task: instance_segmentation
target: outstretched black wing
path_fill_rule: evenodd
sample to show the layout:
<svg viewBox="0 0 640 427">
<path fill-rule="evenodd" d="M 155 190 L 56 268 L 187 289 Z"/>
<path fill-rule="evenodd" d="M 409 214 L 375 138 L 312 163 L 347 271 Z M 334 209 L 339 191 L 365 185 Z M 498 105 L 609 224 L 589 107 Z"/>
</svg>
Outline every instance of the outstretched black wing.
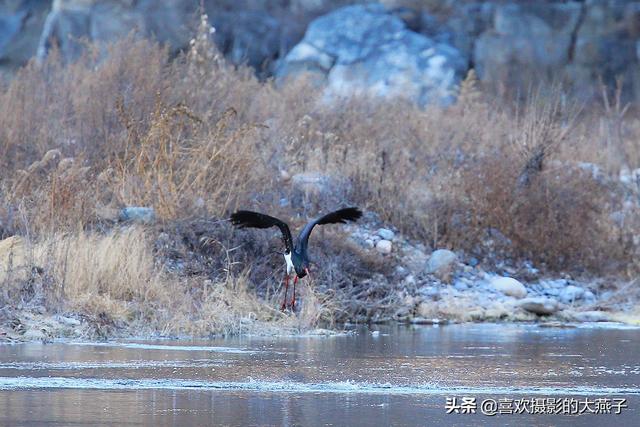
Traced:
<svg viewBox="0 0 640 427">
<path fill-rule="evenodd" d="M 286 249 L 290 253 L 293 249 L 292 236 L 288 225 L 284 222 L 276 218 L 260 213 L 245 210 L 241 210 L 231 214 L 231 223 L 240 228 L 269 228 L 276 225 L 282 233 Z"/>
<path fill-rule="evenodd" d="M 309 222 L 300 233 L 297 239 L 297 245 L 303 253 L 306 253 L 309 237 L 314 227 L 318 225 L 337 223 L 345 223 L 348 221 L 355 221 L 362 216 L 362 212 L 356 207 L 349 207 L 351 208 L 346 208 L 335 211 Z"/>
</svg>

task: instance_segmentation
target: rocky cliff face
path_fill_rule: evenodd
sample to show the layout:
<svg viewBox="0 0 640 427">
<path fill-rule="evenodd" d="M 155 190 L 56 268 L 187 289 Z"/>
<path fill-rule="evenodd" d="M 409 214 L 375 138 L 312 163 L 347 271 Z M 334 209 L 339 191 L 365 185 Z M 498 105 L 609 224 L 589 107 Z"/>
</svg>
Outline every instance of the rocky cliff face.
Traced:
<svg viewBox="0 0 640 427">
<path fill-rule="evenodd" d="M 496 7 L 490 25 L 475 41 L 473 57 L 480 78 L 489 83 L 508 85 L 522 83 L 522 74 L 527 73 L 531 77 L 547 77 L 570 83 L 578 92 L 589 94 L 601 79 L 611 84 L 617 78 L 621 78 L 627 89 L 639 94 L 638 77 L 638 37 L 640 33 L 640 2 L 588 0 L 584 2 L 575 1 L 551 3 L 535 2 L 522 4 L 508 3 Z"/>
<path fill-rule="evenodd" d="M 191 33 L 189 29 L 193 8 L 189 1 L 173 1 L 159 2 L 152 0 L 54 0 L 43 27 L 38 47 L 37 55 L 42 58 L 46 55 L 53 44 L 57 44 L 66 59 L 71 60 L 77 57 L 83 49 L 83 41 L 87 40 L 100 42 L 112 40 L 124 36 L 133 31 L 147 37 L 152 37 L 174 49 L 179 49 L 187 45 Z M 159 7 L 160 2 L 163 6 Z"/>
<path fill-rule="evenodd" d="M 262 76 L 284 76 L 310 70 L 317 72 L 333 92 L 349 93 L 366 91 L 385 96 L 399 93 L 418 102 L 451 102 L 450 92 L 468 69 L 475 68 L 483 82 L 501 89 L 528 86 L 532 79 L 542 78 L 566 82 L 583 94 L 593 94 L 600 79 L 610 83 L 621 77 L 627 96 L 640 95 L 640 2 L 620 0 L 552 1 L 459 1 L 437 0 L 420 2 L 384 1 L 382 5 L 361 5 L 341 7 L 354 1 L 329 2 L 316 0 L 236 2 L 221 0 L 205 0 L 203 6 L 216 30 L 216 39 L 221 49 L 232 62 L 250 64 Z M 83 48 L 83 40 L 106 41 L 134 32 L 166 43 L 175 53 L 187 46 L 194 29 L 199 2 L 192 0 L 157 1 L 147 0 L 8 0 L 0 3 L 0 73 L 9 75 L 33 56 L 44 57 L 55 43 L 67 61 L 77 57 Z"/>
<path fill-rule="evenodd" d="M 21 1 L 6 1 L 0 2 L 0 73 L 11 73 L 28 61 L 36 53 L 45 20 L 51 8 L 51 1 L 25 0 Z"/>
</svg>

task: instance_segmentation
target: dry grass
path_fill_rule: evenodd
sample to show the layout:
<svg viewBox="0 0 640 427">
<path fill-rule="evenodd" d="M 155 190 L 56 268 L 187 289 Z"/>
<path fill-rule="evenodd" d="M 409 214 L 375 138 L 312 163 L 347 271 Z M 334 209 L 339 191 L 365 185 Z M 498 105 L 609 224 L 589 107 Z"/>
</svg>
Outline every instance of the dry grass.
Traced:
<svg viewBox="0 0 640 427">
<path fill-rule="evenodd" d="M 527 102 L 516 105 L 491 98 L 480 91 L 472 73 L 461 87 L 459 103 L 451 107 L 419 109 L 400 100 L 354 99 L 329 104 L 312 81 L 303 77 L 278 86 L 257 80 L 249 69 L 229 66 L 211 43 L 206 20 L 188 52 L 172 61 L 164 48 L 132 36 L 102 49 L 91 48 L 74 64 L 64 65 L 54 52 L 43 64 L 29 63 L 0 93 L 0 236 L 25 235 L 42 272 L 29 272 L 31 284 L 40 282 L 49 288 L 29 293 L 53 296 L 50 306 L 130 322 L 172 332 L 243 331 L 252 323 L 275 322 L 297 328 L 356 317 L 372 317 L 376 309 L 393 311 L 396 295 L 390 290 L 366 286 L 387 267 L 331 235 L 318 245 L 318 253 L 328 253 L 316 275 L 315 290 L 306 289 L 308 303 L 296 322 L 270 309 L 277 306 L 280 259 L 266 238 L 231 231 L 228 225 L 215 222 L 240 206 L 292 217 L 290 206 L 281 206 L 280 199 L 292 200 L 296 194 L 280 175 L 319 171 L 333 178 L 334 186 L 329 193 L 293 207 L 302 217 L 349 201 L 375 211 L 408 235 L 430 246 L 463 249 L 489 260 L 497 253 L 506 258 L 528 258 L 546 268 L 603 274 L 636 275 L 638 221 L 613 222 L 611 214 L 622 210 L 631 190 L 619 188 L 614 179 L 621 170 L 640 167 L 637 145 L 640 129 L 637 111 L 620 104 L 619 96 L 607 94 L 602 107 L 584 111 L 568 105 L 560 89 L 532 94 Z M 154 207 L 159 220 L 157 228 L 115 230 L 113 212 L 128 205 Z M 200 217 L 212 220 L 204 235 L 184 230 Z M 157 250 L 157 241 L 163 232 L 177 243 L 170 251 Z M 163 260 L 177 258 L 189 259 L 189 268 L 171 270 Z M 627 217 L 638 218 L 636 205 L 627 206 Z M 599 174 L 579 162 L 591 162 L 602 170 Z M 202 244 L 200 237 L 207 237 L 217 249 Z M 248 261 L 242 268 L 230 260 Z M 5 298 L 22 298 L 7 291 Z M 298 226 L 305 218 L 292 218 Z"/>
<path fill-rule="evenodd" d="M 316 327 L 320 323 L 328 323 L 332 315 L 322 295 L 303 285 L 300 290 L 302 295 L 300 312 L 296 317 L 276 310 L 279 295 L 265 298 L 259 297 L 250 287 L 247 272 L 226 275 L 213 280 L 202 277 L 185 278 L 157 268 L 153 252 L 153 241 L 143 228 L 131 227 L 104 234 L 84 232 L 52 235 L 41 241 L 32 242 L 16 239 L 0 248 L 2 263 L 0 272 L 4 315 L 11 308 L 39 306 L 54 312 L 72 312 L 87 319 L 93 330 L 88 332 L 91 336 L 106 337 L 119 333 L 145 335 L 159 332 L 166 335 L 191 335 L 292 332 Z"/>
</svg>

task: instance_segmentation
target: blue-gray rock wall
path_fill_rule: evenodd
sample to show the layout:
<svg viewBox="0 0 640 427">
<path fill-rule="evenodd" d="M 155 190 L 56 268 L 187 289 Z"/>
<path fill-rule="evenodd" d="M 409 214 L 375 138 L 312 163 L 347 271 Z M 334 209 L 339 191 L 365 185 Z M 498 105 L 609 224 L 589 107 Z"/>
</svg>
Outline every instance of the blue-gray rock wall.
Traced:
<svg viewBox="0 0 640 427">
<path fill-rule="evenodd" d="M 280 77 L 296 74 L 303 70 L 314 71 L 335 94 L 366 91 L 383 96 L 401 94 L 420 103 L 451 101 L 450 90 L 471 67 L 484 83 L 499 89 L 527 88 L 533 79 L 541 78 L 563 82 L 585 95 L 597 93 L 600 79 L 610 84 L 620 77 L 627 97 L 640 95 L 639 57 L 640 53 L 640 1 L 616 0 L 552 1 L 457 1 L 443 0 L 417 1 L 383 0 L 382 5 L 347 5 L 362 2 L 354 0 L 329 1 L 303 0 L 280 2 L 273 0 L 248 1 L 206 0 L 204 6 L 211 22 L 216 28 L 216 42 L 232 63 L 248 63 L 263 77 L 275 74 Z M 106 41 L 124 36 L 133 31 L 166 43 L 175 52 L 185 48 L 196 27 L 199 1 L 188 0 L 0 0 L 0 74 L 9 75 L 34 56 L 44 57 L 55 43 L 65 59 L 74 60 L 83 49 L 83 40 Z"/>
</svg>

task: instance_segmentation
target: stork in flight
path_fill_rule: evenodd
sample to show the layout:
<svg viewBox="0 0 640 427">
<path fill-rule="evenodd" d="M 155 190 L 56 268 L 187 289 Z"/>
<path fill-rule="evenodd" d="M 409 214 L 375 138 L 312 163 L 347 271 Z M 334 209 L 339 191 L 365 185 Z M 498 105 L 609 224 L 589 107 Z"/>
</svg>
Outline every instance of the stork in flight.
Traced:
<svg viewBox="0 0 640 427">
<path fill-rule="evenodd" d="M 235 212 L 231 217 L 231 223 L 240 228 L 259 228 L 263 229 L 275 226 L 279 228 L 282 233 L 285 247 L 284 256 L 286 264 L 285 287 L 285 292 L 281 310 L 285 310 L 286 306 L 290 275 L 295 271 L 293 286 L 293 295 L 290 304 L 291 309 L 295 311 L 295 289 L 297 281 L 309 274 L 308 241 L 313 228 L 317 225 L 344 223 L 348 221 L 357 221 L 363 214 L 356 206 L 335 211 L 307 223 L 298 236 L 294 245 L 291 233 L 288 225 L 280 219 L 261 213 L 243 210 Z"/>
</svg>

